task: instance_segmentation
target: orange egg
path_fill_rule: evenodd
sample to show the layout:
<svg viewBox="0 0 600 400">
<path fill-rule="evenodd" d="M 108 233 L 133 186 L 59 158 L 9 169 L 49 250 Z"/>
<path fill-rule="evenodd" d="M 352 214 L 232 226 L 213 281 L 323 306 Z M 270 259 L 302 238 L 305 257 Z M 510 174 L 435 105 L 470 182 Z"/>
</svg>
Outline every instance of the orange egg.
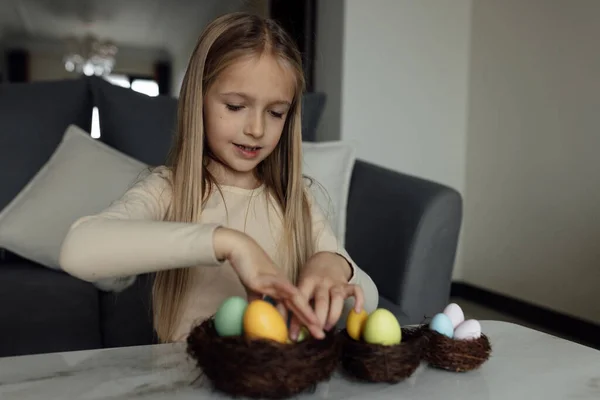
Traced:
<svg viewBox="0 0 600 400">
<path fill-rule="evenodd" d="M 346 322 L 346 329 L 349 336 L 355 340 L 360 340 L 364 327 L 366 321 L 368 317 L 368 313 L 364 309 L 358 314 L 353 308 L 349 313 Z"/>
<path fill-rule="evenodd" d="M 284 319 L 274 306 L 268 302 L 263 300 L 254 300 L 248 305 L 244 314 L 243 323 L 244 332 L 247 337 L 251 339 L 268 339 L 282 343 L 286 343 L 288 336 L 288 330 L 287 325 Z"/>
</svg>

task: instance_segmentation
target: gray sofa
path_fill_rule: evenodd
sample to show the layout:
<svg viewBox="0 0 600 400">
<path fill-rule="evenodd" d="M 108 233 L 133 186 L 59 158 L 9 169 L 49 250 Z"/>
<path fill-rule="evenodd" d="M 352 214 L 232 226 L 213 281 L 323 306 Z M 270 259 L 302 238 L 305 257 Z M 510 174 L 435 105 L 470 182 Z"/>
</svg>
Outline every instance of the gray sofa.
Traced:
<svg viewBox="0 0 600 400">
<path fill-rule="evenodd" d="M 380 291 L 380 306 L 392 310 L 403 324 L 420 322 L 443 308 L 448 301 L 452 272 L 462 215 L 461 197 L 455 190 L 439 184 L 382 168 L 359 159 L 353 169 L 347 215 L 346 247 L 353 258 L 372 276 Z M 70 123 L 90 132 L 92 107 L 98 106 L 102 133 L 101 140 L 120 151 L 151 165 L 164 163 L 171 139 L 175 118 L 176 100 L 168 97 L 151 98 L 110 84 L 98 77 L 64 81 L 0 85 L 0 210 L 9 203 L 49 158 Z M 0 357 L 5 356 L 148 344 L 156 342 L 151 322 L 150 294 L 152 275 L 140 276 L 133 286 L 120 293 L 102 292 L 94 286 L 59 271 L 51 270 L 0 248 Z M 305 140 L 312 141 L 323 105 L 323 95 L 307 94 L 304 99 L 306 112 L 303 121 Z"/>
</svg>

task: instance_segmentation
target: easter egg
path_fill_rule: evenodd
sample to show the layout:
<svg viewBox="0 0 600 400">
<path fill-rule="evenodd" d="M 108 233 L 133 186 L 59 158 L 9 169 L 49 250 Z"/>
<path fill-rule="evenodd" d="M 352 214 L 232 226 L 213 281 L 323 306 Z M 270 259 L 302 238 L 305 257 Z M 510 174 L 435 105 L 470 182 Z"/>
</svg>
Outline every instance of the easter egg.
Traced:
<svg viewBox="0 0 600 400">
<path fill-rule="evenodd" d="M 240 336 L 243 332 L 243 320 L 246 309 L 248 305 L 246 300 L 240 297 L 235 296 L 227 299 L 221 304 L 214 317 L 214 325 L 218 335 L 223 337 L 230 336 Z"/>
<path fill-rule="evenodd" d="M 261 300 L 255 300 L 248 304 L 243 320 L 243 327 L 245 335 L 251 339 L 264 339 L 271 340 L 282 343 L 286 343 L 288 338 L 288 328 L 284 319 L 275 307 L 267 301 Z"/>
<path fill-rule="evenodd" d="M 463 322 L 465 318 L 462 310 L 460 306 L 455 303 L 451 303 L 444 309 L 443 314 L 447 315 L 448 316 L 452 323 L 453 328 L 456 328 L 459 324 Z"/>
<path fill-rule="evenodd" d="M 482 329 L 480 324 L 477 320 L 471 319 L 465 321 L 458 325 L 454 332 L 454 338 L 458 340 L 463 340 L 476 339 L 480 337 Z"/>
<path fill-rule="evenodd" d="M 288 337 L 286 341 L 287 344 L 290 344 L 299 343 L 303 341 L 309 336 L 309 332 L 307 328 L 306 327 L 302 327 L 298 334 L 298 336 L 296 340 L 294 341 L 292 340 Z"/>
<path fill-rule="evenodd" d="M 364 309 L 358 314 L 353 308 L 349 313 L 346 320 L 346 330 L 349 336 L 355 340 L 360 340 L 362 335 L 365 323 L 369 315 Z"/>
<path fill-rule="evenodd" d="M 454 332 L 453 325 L 452 327 L 452 322 L 446 314 L 440 313 L 434 316 L 430 322 L 429 326 L 431 330 L 437 332 L 450 338 L 453 338 Z"/>
<path fill-rule="evenodd" d="M 296 343 L 299 343 L 304 341 L 310 334 L 306 328 L 307 327 L 303 326 L 298 333 L 298 338 L 296 339 Z"/>
<path fill-rule="evenodd" d="M 305 340 L 309 335 L 309 332 L 307 328 L 306 327 L 302 327 L 298 334 L 298 336 L 296 342 L 301 342 Z"/>
<path fill-rule="evenodd" d="M 401 341 L 402 334 L 400 325 L 396 317 L 387 309 L 380 308 L 372 312 L 367 318 L 364 324 L 362 336 L 365 342 L 372 344 L 389 345 L 395 345 L 400 343 Z"/>
</svg>

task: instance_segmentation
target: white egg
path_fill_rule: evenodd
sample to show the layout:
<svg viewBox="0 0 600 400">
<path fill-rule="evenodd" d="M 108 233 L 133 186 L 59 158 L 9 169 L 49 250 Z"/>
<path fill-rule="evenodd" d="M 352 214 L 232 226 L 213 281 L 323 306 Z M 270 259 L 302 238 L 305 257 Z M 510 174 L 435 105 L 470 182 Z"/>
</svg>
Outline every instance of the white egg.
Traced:
<svg viewBox="0 0 600 400">
<path fill-rule="evenodd" d="M 462 309 L 455 303 L 451 303 L 444 309 L 443 313 L 449 317 L 452 323 L 453 327 L 454 328 L 455 328 L 464 321 L 465 318 Z"/>
<path fill-rule="evenodd" d="M 481 335 L 481 325 L 477 320 L 471 319 L 463 322 L 457 326 L 454 332 L 454 338 L 458 340 L 462 340 L 475 339 L 479 338 Z"/>
</svg>

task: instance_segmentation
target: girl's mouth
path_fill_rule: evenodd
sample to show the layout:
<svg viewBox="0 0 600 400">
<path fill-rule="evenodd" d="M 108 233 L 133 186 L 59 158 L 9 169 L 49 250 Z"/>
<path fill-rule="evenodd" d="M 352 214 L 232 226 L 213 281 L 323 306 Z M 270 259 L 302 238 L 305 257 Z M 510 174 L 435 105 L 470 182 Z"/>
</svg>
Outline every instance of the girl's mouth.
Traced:
<svg viewBox="0 0 600 400">
<path fill-rule="evenodd" d="M 253 158 L 257 156 L 261 148 L 262 147 L 256 146 L 254 147 L 250 146 L 246 146 L 234 143 L 234 144 L 238 150 L 239 154 L 246 158 Z"/>
<path fill-rule="evenodd" d="M 255 147 L 246 146 L 242 145 L 233 143 L 237 146 L 237 147 L 243 150 L 248 151 L 256 151 L 261 149 L 262 148 L 257 146 Z"/>
</svg>

